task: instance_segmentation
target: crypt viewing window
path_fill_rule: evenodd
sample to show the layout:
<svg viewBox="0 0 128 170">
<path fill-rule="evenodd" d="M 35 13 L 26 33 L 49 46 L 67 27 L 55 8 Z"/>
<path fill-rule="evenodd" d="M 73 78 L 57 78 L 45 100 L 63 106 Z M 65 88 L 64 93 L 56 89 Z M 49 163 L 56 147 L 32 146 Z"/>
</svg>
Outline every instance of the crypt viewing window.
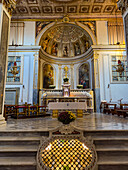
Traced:
<svg viewBox="0 0 128 170">
<path fill-rule="evenodd" d="M 7 82 L 20 82 L 21 68 L 21 56 L 8 56 L 8 60 L 7 75 Z"/>
<path fill-rule="evenodd" d="M 10 32 L 9 45 L 23 45 L 24 30 L 24 23 L 22 22 L 11 22 L 10 28 Z"/>
<path fill-rule="evenodd" d="M 127 60 L 126 56 L 112 56 L 111 60 L 112 70 L 112 82 L 117 82 L 128 81 L 128 71 Z"/>
<path fill-rule="evenodd" d="M 109 44 L 113 44 L 111 45 L 115 44 L 119 44 L 117 43 L 121 44 L 125 44 L 124 29 L 123 22 L 108 22 L 108 32 Z"/>
<path fill-rule="evenodd" d="M 79 68 L 79 84 L 82 85 L 83 85 L 83 89 L 89 88 L 89 65 L 86 63 L 82 64 Z"/>
</svg>

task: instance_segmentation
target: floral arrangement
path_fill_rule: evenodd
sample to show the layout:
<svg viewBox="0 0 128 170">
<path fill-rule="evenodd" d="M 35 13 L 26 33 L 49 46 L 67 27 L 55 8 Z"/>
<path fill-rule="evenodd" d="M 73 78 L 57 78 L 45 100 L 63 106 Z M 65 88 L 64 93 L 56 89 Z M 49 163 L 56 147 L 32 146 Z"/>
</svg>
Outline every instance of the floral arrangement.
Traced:
<svg viewBox="0 0 128 170">
<path fill-rule="evenodd" d="M 77 85 L 78 90 L 79 89 L 83 89 L 83 85 Z"/>
<path fill-rule="evenodd" d="M 65 82 L 68 82 L 70 80 L 68 79 L 70 78 L 67 77 L 63 78 L 64 83 Z"/>
<path fill-rule="evenodd" d="M 51 89 L 55 89 L 56 86 L 54 85 L 49 85 L 50 90 Z"/>
<path fill-rule="evenodd" d="M 58 120 L 62 122 L 64 124 L 68 124 L 76 119 L 76 118 L 75 114 L 70 111 L 63 111 L 65 112 L 61 112 L 58 117 Z"/>
</svg>

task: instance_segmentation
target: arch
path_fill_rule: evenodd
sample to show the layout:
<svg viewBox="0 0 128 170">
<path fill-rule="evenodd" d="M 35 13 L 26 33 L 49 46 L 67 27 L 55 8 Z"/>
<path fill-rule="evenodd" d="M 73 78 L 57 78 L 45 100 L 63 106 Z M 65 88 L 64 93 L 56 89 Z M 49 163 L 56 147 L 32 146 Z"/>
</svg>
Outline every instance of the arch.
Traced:
<svg viewBox="0 0 128 170">
<path fill-rule="evenodd" d="M 54 24 L 55 26 L 55 22 L 53 22 L 44 27 L 38 35 L 35 42 L 36 45 L 39 45 L 40 40 L 42 36 L 47 30 L 48 29 L 52 27 Z"/>
<path fill-rule="evenodd" d="M 94 45 L 98 44 L 96 42 L 96 38 L 91 30 L 92 29 L 90 29 L 85 25 L 79 22 L 75 22 L 77 23 L 68 23 L 71 24 L 76 25 L 80 27 L 86 31 L 88 33 L 92 40 L 93 44 Z M 40 40 L 42 36 L 47 30 L 48 29 L 55 25 L 56 23 L 57 22 L 53 22 L 49 24 L 41 30 L 41 31 L 38 35 L 35 42 L 36 45 L 39 45 Z M 61 24 L 59 23 L 61 22 L 57 23 L 57 24 Z"/>
</svg>

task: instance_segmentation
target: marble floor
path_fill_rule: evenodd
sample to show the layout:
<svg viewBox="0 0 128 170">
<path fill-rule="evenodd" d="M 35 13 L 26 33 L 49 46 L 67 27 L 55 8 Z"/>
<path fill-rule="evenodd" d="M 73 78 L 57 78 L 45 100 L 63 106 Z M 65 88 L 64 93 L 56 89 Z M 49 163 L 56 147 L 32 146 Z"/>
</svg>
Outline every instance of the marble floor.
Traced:
<svg viewBox="0 0 128 170">
<path fill-rule="evenodd" d="M 108 115 L 100 113 L 95 113 L 91 114 L 88 114 L 83 116 L 83 118 L 77 118 L 73 123 L 74 126 L 83 130 L 128 130 L 128 118 L 125 118 L 112 115 Z M 49 117 L 30 118 L 32 119 L 26 118 L 28 119 L 8 119 L 8 120 L 5 125 L 1 125 L 0 127 L 0 131 L 25 131 L 46 131 L 57 127 L 61 125 L 61 122 L 58 121 L 57 118 L 52 118 L 52 116 L 47 116 Z"/>
</svg>

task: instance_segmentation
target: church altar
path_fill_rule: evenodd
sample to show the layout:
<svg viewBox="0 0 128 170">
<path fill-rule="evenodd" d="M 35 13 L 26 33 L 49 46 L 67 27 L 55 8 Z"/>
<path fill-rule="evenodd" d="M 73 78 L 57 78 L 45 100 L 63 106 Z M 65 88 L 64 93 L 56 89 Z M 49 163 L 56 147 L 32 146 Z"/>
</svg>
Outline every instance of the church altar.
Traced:
<svg viewBox="0 0 128 170">
<path fill-rule="evenodd" d="M 92 113 L 94 111 L 93 98 L 93 91 L 89 89 L 70 89 L 70 96 L 68 97 L 64 97 L 63 94 L 63 89 L 42 89 L 41 91 L 40 89 L 39 95 L 39 99 L 40 105 L 44 105 L 50 107 L 51 109 L 51 104 L 49 104 L 55 102 L 55 106 L 57 103 L 70 103 L 70 106 L 73 105 L 71 106 L 76 105 L 73 107 L 77 107 L 75 106 L 79 105 L 80 107 L 81 108 L 80 103 L 84 103 L 85 107 L 84 105 L 84 110 L 85 110 L 90 113 Z M 61 105 L 61 104 L 57 104 L 59 105 Z M 77 104 L 78 102 L 79 104 Z M 64 104 L 63 105 L 64 107 Z"/>
</svg>

